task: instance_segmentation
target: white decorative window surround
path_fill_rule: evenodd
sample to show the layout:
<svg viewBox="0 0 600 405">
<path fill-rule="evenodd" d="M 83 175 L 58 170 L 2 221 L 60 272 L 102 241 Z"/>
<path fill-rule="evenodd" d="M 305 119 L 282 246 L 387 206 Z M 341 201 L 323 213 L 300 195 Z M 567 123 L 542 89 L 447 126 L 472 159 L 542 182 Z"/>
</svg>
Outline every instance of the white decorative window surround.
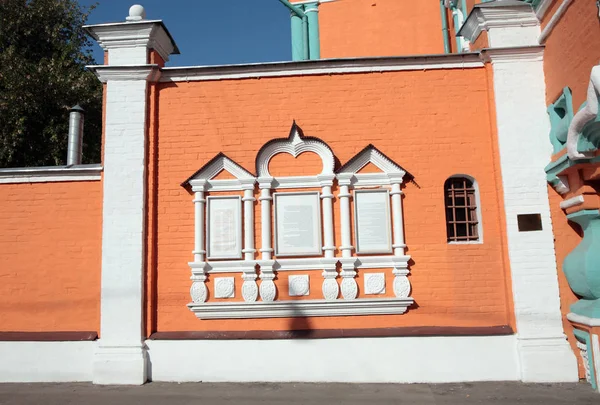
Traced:
<svg viewBox="0 0 600 405">
<path fill-rule="evenodd" d="M 342 294 L 345 299 L 356 299 L 358 289 L 355 279 L 356 275 L 357 261 L 366 263 L 369 268 L 387 268 L 392 267 L 395 276 L 394 289 L 397 297 L 406 296 L 406 284 L 410 292 L 410 284 L 407 277 L 409 256 L 405 256 L 405 249 L 402 206 L 402 196 L 401 185 L 406 178 L 411 179 L 411 175 L 372 145 L 370 144 L 339 169 L 336 176 L 340 186 L 338 197 L 340 201 L 342 242 L 340 249 L 342 253 L 341 263 L 342 267 Z M 389 261 L 383 256 L 376 256 L 372 258 L 352 255 L 351 229 L 350 200 L 353 196 L 350 192 L 350 188 L 375 187 L 379 189 L 361 190 L 355 190 L 355 224 L 357 245 L 362 240 L 369 239 L 369 234 L 373 231 L 372 226 L 360 222 L 362 204 L 363 212 L 367 208 L 361 200 L 361 195 L 369 196 L 365 193 L 389 193 L 392 201 L 392 221 L 387 213 L 387 221 L 382 228 L 386 232 L 392 222 L 393 235 L 393 256 L 395 265 L 389 267 Z M 357 254 L 366 253 L 378 253 L 387 252 L 392 253 L 391 249 L 381 246 L 371 246 L 366 249 L 357 248 Z M 369 164 L 375 165 L 381 172 L 369 173 L 359 173 L 363 168 Z M 359 232 L 363 232 L 362 238 Z"/>
<path fill-rule="evenodd" d="M 243 281 L 242 294 L 245 302 L 254 302 L 258 296 L 253 292 L 258 290 L 254 254 L 254 213 L 253 208 L 254 198 L 255 176 L 223 154 L 221 152 L 185 181 L 182 186 L 191 188 L 194 193 L 195 217 L 195 230 L 194 261 L 189 264 L 192 271 L 192 285 L 190 293 L 194 304 L 205 302 L 208 294 L 206 286 L 207 274 L 216 267 L 223 273 L 240 273 Z M 242 200 L 244 207 L 244 246 L 241 250 L 241 240 L 242 218 L 239 196 L 208 196 L 208 203 L 205 195 L 207 191 L 214 193 L 226 191 L 244 191 Z M 233 278 L 216 278 L 215 283 L 215 298 L 230 298 L 224 289 L 224 282 Z M 223 169 L 235 177 L 222 180 L 215 178 Z M 223 217 L 224 213 L 219 211 L 227 211 L 234 215 L 229 219 Z M 241 259 L 244 253 L 243 260 L 210 261 L 214 259 Z M 211 207 L 211 201 L 218 204 L 216 209 Z M 210 229 L 221 226 L 220 230 Z M 224 233 L 223 225 L 228 227 Z M 226 246 L 217 246 L 219 242 Z M 204 224 L 206 218 L 209 224 Z M 221 217 L 221 221 L 218 220 L 217 216 Z M 207 236 L 205 241 L 205 231 Z"/>
<path fill-rule="evenodd" d="M 192 270 L 192 302 L 187 306 L 201 319 L 219 319 L 396 314 L 404 313 L 411 304 L 408 262 L 410 258 L 404 254 L 400 184 L 410 175 L 371 145 L 366 148 L 339 170 L 336 176 L 334 172 L 335 159 L 332 150 L 321 140 L 304 136 L 300 128 L 294 123 L 288 137 L 267 142 L 257 154 L 256 162 L 257 178 L 221 153 L 183 183 L 195 192 L 196 220 L 196 237 L 193 262 L 189 264 Z M 207 191 L 212 195 L 208 197 L 209 205 L 215 196 L 214 192 L 243 190 L 244 260 L 210 260 L 221 256 L 206 255 L 204 235 Z M 350 188 L 360 188 L 364 186 L 381 188 L 372 191 L 356 190 L 358 195 L 373 196 L 386 206 L 387 229 L 385 249 L 364 249 L 363 253 L 389 253 L 376 256 L 353 256 L 351 243 Z M 286 153 L 296 157 L 304 152 L 314 152 L 321 158 L 323 169 L 321 173 L 311 176 L 273 177 L 269 171 L 269 161 L 279 153 Z M 395 298 L 358 298 L 357 269 L 393 269 Z M 244 301 L 206 302 L 208 291 L 205 283 L 208 274 L 241 274 L 243 282 L 241 291 Z M 323 279 L 321 292 L 310 292 L 309 275 L 289 275 L 288 280 L 288 293 L 291 297 L 314 296 L 315 300 L 279 300 L 274 278 L 279 271 L 320 272 Z M 339 194 L 342 222 L 342 257 L 335 256 L 332 187 L 337 176 L 341 189 Z M 261 233 L 260 258 L 255 259 L 253 205 L 255 200 L 253 192 L 256 181 L 260 188 Z M 235 290 L 235 277 L 216 277 L 214 298 L 232 298 Z M 365 290 L 372 294 L 385 294 L 385 272 L 365 275 L 370 282 L 365 281 Z M 357 173 L 370 162 L 379 168 L 381 173 Z M 214 179 L 223 169 L 234 175 L 234 179 L 220 180 Z M 227 196 L 219 198 L 232 200 L 239 197 Z M 293 192 L 273 191 L 294 188 Z M 305 240 L 314 242 L 302 246 Z M 341 263 L 341 273 L 337 267 Z"/>
</svg>

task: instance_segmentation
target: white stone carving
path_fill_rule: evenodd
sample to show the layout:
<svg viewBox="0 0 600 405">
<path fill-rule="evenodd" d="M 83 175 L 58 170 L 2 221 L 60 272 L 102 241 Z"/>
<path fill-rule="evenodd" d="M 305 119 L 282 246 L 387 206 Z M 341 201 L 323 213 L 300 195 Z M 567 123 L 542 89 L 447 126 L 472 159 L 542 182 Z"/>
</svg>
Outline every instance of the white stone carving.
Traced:
<svg viewBox="0 0 600 405">
<path fill-rule="evenodd" d="M 385 294 L 385 273 L 369 273 L 364 275 L 364 286 L 365 294 Z"/>
<path fill-rule="evenodd" d="M 572 160 L 584 159 L 593 157 L 594 153 L 590 152 L 582 153 L 577 151 L 577 146 L 580 134 L 586 124 L 593 120 L 597 117 L 599 110 L 600 84 L 600 65 L 597 65 L 592 68 L 587 94 L 587 105 L 583 107 L 580 111 L 576 113 L 572 120 L 568 130 L 567 142 L 566 143 L 568 157 Z"/>
<path fill-rule="evenodd" d="M 580 352 L 580 354 L 584 367 L 586 379 L 588 383 L 591 383 L 590 365 L 589 362 L 589 354 L 587 348 L 587 344 L 584 343 L 577 340 L 576 343 L 578 348 Z"/>
<path fill-rule="evenodd" d="M 264 146 L 257 157 L 256 162 L 258 177 L 271 177 L 268 167 L 271 159 L 276 155 L 280 153 L 287 153 L 291 155 L 295 158 L 303 152 L 312 152 L 317 154 L 321 159 L 323 163 L 323 170 L 321 174 L 333 174 L 335 163 L 334 156 L 330 148 L 322 141 L 316 138 L 304 137 L 301 130 L 294 121 L 288 138 L 275 139 Z M 283 182 L 285 178 L 280 178 L 279 183 Z"/>
<path fill-rule="evenodd" d="M 260 285 L 259 291 L 262 300 L 267 302 L 271 302 L 275 300 L 276 294 L 276 287 L 273 281 L 271 280 L 263 280 Z"/>
<path fill-rule="evenodd" d="M 351 159 L 337 171 L 337 177 L 341 185 L 358 186 L 378 186 L 396 183 L 401 184 L 406 174 L 405 170 L 372 145 L 368 145 Z M 370 162 L 382 171 L 379 173 L 357 173 Z"/>
<path fill-rule="evenodd" d="M 245 302 L 254 302 L 257 300 L 258 296 L 258 287 L 255 281 L 245 281 L 242 285 L 242 295 L 244 299 Z"/>
<path fill-rule="evenodd" d="M 235 281 L 234 277 L 221 277 L 219 278 L 215 278 L 214 288 L 215 292 L 215 298 L 233 298 L 235 293 Z"/>
<path fill-rule="evenodd" d="M 191 287 L 190 290 L 191 300 L 192 298 L 193 303 L 203 303 L 206 301 L 207 295 L 207 289 L 205 284 L 206 283 L 197 281 L 198 282 L 193 282 Z"/>
<path fill-rule="evenodd" d="M 358 286 L 353 275 L 352 278 L 343 278 L 341 284 L 341 289 L 343 298 L 349 300 L 356 299 L 358 292 Z"/>
<path fill-rule="evenodd" d="M 406 276 L 400 276 L 396 275 L 394 279 L 393 285 L 393 289 L 396 297 L 401 298 L 406 298 L 410 296 L 411 288 L 410 282 Z"/>
<path fill-rule="evenodd" d="M 242 278 L 244 281 L 242 285 L 242 296 L 245 302 L 255 302 L 258 297 L 258 286 L 256 282 L 257 274 L 252 266 L 251 270 L 244 270 L 244 273 L 242 274 Z"/>
<path fill-rule="evenodd" d="M 339 295 L 339 288 L 338 284 L 336 280 L 332 278 L 328 278 L 323 281 L 322 288 L 322 290 L 324 298 L 328 301 L 332 301 L 337 299 Z"/>
<path fill-rule="evenodd" d="M 308 296 L 310 290 L 309 279 L 309 275 L 291 275 L 288 279 L 288 291 L 290 296 Z"/>
</svg>

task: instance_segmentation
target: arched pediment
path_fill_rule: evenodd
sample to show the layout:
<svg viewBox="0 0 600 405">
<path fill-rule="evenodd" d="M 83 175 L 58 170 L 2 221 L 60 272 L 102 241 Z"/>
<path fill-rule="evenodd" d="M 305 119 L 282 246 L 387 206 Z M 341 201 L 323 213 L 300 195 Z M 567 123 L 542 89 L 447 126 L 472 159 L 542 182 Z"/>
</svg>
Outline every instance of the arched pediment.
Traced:
<svg viewBox="0 0 600 405">
<path fill-rule="evenodd" d="M 268 142 L 261 148 L 257 155 L 256 162 L 256 170 L 259 178 L 265 178 L 272 177 L 269 171 L 269 163 L 274 156 L 280 153 L 286 153 L 291 155 L 295 158 L 302 153 L 307 152 L 312 152 L 316 154 L 321 158 L 323 165 L 322 172 L 318 175 L 333 175 L 335 163 L 333 152 L 325 142 L 317 138 L 311 137 L 305 137 L 300 127 L 294 121 L 288 137 L 275 139 Z"/>
</svg>

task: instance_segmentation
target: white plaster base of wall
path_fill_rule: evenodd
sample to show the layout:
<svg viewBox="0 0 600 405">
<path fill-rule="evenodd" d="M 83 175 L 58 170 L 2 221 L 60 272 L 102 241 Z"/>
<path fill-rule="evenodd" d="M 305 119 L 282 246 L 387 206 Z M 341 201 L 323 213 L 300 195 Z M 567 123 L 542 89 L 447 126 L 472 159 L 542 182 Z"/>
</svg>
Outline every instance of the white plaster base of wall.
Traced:
<svg viewBox="0 0 600 405">
<path fill-rule="evenodd" d="M 515 335 L 507 336 L 473 337 L 408 337 L 386 338 L 356 338 L 307 340 L 220 340 L 147 341 L 149 361 L 149 378 L 154 381 L 170 381 L 189 382 L 200 381 L 257 382 L 389 382 L 408 383 L 427 382 L 438 383 L 447 382 L 520 380 Z"/>
<path fill-rule="evenodd" d="M 99 345 L 95 353 L 93 363 L 93 380 L 94 384 L 109 385 L 143 385 L 147 380 L 147 359 L 145 349 L 140 346 L 122 347 L 124 346 L 115 347 Z"/>
<path fill-rule="evenodd" d="M 575 382 L 579 381 L 577 360 L 569 344 L 565 338 L 557 338 L 553 339 L 522 339 L 518 340 L 519 359 L 521 364 L 521 380 L 524 382 Z"/>
<path fill-rule="evenodd" d="M 82 342 L 0 342 L 0 382 L 59 382 L 92 381 L 92 364 L 96 343 L 92 340 Z"/>
</svg>

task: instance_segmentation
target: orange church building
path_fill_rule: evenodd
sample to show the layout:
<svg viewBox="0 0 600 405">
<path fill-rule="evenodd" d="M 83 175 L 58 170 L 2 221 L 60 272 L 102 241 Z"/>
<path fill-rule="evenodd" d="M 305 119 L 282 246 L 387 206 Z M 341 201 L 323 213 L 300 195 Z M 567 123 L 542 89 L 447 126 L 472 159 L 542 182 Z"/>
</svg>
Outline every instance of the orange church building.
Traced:
<svg viewBox="0 0 600 405">
<path fill-rule="evenodd" d="M 144 8 L 134 5 L 125 21 L 84 27 L 105 51 L 105 64 L 89 67 L 104 85 L 103 157 L 97 165 L 81 165 L 75 149 L 67 166 L 0 169 L 0 381 L 92 381 L 99 384 L 142 384 L 149 381 L 445 382 L 476 381 L 574 382 L 586 377 L 595 390 L 600 382 L 600 256 L 595 228 L 600 217 L 597 181 L 600 177 L 598 117 L 600 28 L 596 3 L 589 0 L 468 1 L 348 0 L 279 1 L 290 10 L 293 61 L 242 65 L 183 67 L 169 66 L 169 56 L 180 51 L 163 21 L 146 19 Z M 82 113 L 76 108 L 70 113 L 75 123 Z"/>
</svg>

